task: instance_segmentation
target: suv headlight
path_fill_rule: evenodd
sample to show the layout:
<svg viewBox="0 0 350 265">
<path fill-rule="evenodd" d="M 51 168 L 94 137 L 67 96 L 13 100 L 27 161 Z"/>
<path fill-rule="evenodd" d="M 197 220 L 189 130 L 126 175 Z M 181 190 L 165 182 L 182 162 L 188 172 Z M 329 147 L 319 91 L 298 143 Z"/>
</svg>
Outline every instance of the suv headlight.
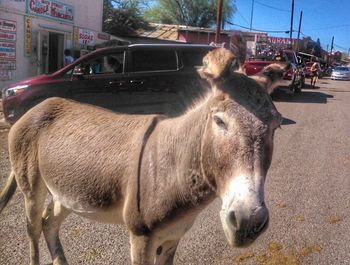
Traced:
<svg viewBox="0 0 350 265">
<path fill-rule="evenodd" d="M 25 91 L 29 86 L 27 85 L 20 85 L 18 86 L 12 87 L 5 89 L 4 94 L 3 93 L 4 98 L 11 97 L 11 96 L 15 96 Z"/>
</svg>

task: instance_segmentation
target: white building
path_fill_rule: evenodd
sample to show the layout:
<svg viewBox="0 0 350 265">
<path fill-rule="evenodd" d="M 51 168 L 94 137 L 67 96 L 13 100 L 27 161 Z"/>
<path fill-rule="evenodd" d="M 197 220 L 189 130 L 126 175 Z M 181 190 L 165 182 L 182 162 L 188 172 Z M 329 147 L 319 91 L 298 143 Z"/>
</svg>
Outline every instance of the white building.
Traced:
<svg viewBox="0 0 350 265">
<path fill-rule="evenodd" d="M 64 49 L 71 49 L 73 57 L 78 57 L 83 53 L 96 44 L 109 40 L 110 36 L 102 32 L 103 0 L 0 0 L 0 90 L 9 83 L 40 74 L 53 72 L 62 67 L 64 63 Z"/>
</svg>

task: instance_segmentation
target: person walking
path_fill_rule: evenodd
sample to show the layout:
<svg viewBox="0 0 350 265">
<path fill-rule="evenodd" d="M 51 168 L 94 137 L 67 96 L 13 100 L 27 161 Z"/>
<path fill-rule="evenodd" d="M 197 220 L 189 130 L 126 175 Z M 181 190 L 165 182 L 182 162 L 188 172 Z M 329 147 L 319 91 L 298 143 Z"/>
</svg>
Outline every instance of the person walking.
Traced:
<svg viewBox="0 0 350 265">
<path fill-rule="evenodd" d="M 314 63 L 313 64 L 310 69 L 311 73 L 311 86 L 314 87 L 315 87 L 316 82 L 318 78 L 318 74 L 319 68 L 317 63 L 316 62 Z"/>
<path fill-rule="evenodd" d="M 64 51 L 65 59 L 65 66 L 70 64 L 74 61 L 74 57 L 71 55 L 71 51 L 69 49 L 65 49 Z"/>
</svg>

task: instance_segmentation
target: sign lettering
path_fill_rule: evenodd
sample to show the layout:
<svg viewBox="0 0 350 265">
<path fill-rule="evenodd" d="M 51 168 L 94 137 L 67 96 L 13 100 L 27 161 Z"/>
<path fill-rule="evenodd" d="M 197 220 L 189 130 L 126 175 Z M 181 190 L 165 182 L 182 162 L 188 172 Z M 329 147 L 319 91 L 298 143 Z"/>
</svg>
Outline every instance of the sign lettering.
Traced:
<svg viewBox="0 0 350 265">
<path fill-rule="evenodd" d="M 16 23 L 15 21 L 7 20 L 4 19 L 0 19 L 0 31 L 5 31 L 9 32 L 16 33 L 17 28 Z"/>
<path fill-rule="evenodd" d="M 16 41 L 16 33 L 5 32 L 1 32 L 0 30 L 0 41 Z"/>
<path fill-rule="evenodd" d="M 15 70 L 16 68 L 16 63 L 15 61 L 1 60 L 0 61 L 0 70 Z"/>
<path fill-rule="evenodd" d="M 6 42 L 1 42 L 0 40 L 0 59 L 15 60 L 16 58 L 16 43 Z"/>
<path fill-rule="evenodd" d="M 91 46 L 95 45 L 95 35 L 94 31 L 89 30 L 85 29 L 79 29 L 78 38 L 78 43 L 82 45 L 87 45 Z"/>
<path fill-rule="evenodd" d="M 24 48 L 24 55 L 26 56 L 30 56 L 31 54 L 31 21 L 30 17 L 26 16 L 25 17 L 25 30 L 24 35 L 25 39 Z"/>
<path fill-rule="evenodd" d="M 268 42 L 274 44 L 291 44 L 291 39 L 289 38 L 272 37 L 268 37 Z M 296 41 L 296 39 L 292 39 L 292 42 L 293 46 Z"/>
<path fill-rule="evenodd" d="M 0 70 L 0 80 L 3 81 L 7 80 L 11 80 L 12 76 L 11 71 L 5 70 Z"/>
<path fill-rule="evenodd" d="M 67 22 L 72 23 L 74 20 L 74 7 L 66 4 L 63 4 L 57 1 L 53 0 L 27 0 L 27 9 L 28 13 L 35 15 L 42 16 L 49 18 Z"/>
</svg>

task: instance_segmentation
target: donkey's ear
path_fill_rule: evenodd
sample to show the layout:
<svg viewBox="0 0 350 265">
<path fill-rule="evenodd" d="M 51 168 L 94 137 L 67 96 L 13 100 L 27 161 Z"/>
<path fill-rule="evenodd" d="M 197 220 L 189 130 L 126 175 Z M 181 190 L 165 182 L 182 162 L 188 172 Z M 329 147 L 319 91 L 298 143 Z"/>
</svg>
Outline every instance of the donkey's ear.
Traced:
<svg viewBox="0 0 350 265">
<path fill-rule="evenodd" d="M 209 52 L 203 59 L 203 67 L 200 69 L 198 71 L 201 77 L 208 80 L 215 80 L 222 77 L 228 73 L 236 70 L 240 68 L 238 61 L 235 55 L 230 51 L 224 48 L 219 48 Z"/>
</svg>

